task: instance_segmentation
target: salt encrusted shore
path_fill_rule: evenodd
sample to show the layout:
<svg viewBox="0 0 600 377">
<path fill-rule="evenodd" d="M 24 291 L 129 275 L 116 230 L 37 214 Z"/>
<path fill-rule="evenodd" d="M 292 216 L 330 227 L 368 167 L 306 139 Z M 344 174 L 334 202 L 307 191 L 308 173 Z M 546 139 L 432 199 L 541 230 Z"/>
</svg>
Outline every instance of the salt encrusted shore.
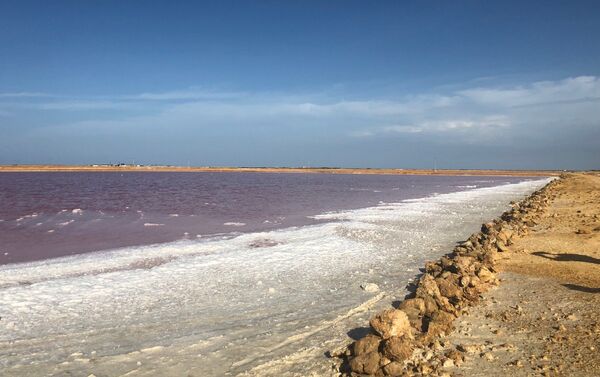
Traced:
<svg viewBox="0 0 600 377">
<path fill-rule="evenodd" d="M 565 175 L 542 188 L 518 203 L 512 203 L 512 208 L 492 222 L 483 224 L 480 232 L 474 234 L 455 248 L 452 253 L 435 262 L 426 263 L 424 272 L 407 297 L 395 307 L 376 314 L 370 321 L 371 333 L 353 343 L 346 349 L 331 354 L 341 361 L 340 372 L 345 375 L 358 376 L 368 375 L 381 376 L 410 376 L 431 375 L 435 376 L 464 375 L 475 375 L 478 367 L 473 361 L 473 354 L 487 361 L 497 358 L 490 350 L 511 351 L 512 344 L 476 344 L 476 339 L 470 339 L 468 332 L 464 338 L 450 338 L 457 323 L 483 299 L 486 292 L 499 284 L 499 261 L 514 252 L 513 246 L 548 219 L 547 207 L 557 196 L 565 182 L 575 179 L 573 175 Z M 512 373 L 497 366 L 486 371 L 487 375 Z M 519 367 L 524 361 L 514 360 L 505 365 Z M 461 370 L 460 366 L 466 361 L 472 363 L 469 370 Z M 541 368 L 540 373 L 557 371 Z M 456 344 L 457 339 L 468 342 Z M 478 325 L 485 326 L 485 318 Z M 496 311 L 507 310 L 499 306 Z"/>
</svg>

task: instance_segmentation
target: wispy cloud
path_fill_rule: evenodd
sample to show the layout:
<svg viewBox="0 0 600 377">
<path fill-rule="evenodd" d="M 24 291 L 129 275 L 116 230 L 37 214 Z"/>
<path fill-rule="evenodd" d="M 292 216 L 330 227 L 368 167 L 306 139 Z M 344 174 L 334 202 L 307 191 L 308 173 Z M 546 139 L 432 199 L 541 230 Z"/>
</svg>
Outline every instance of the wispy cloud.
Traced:
<svg viewBox="0 0 600 377">
<path fill-rule="evenodd" d="M 392 99 L 358 99 L 348 100 L 321 92 L 304 94 L 207 90 L 198 87 L 164 92 L 81 98 L 70 98 L 39 93 L 2 93 L 3 98 L 22 98 L 20 105 L 33 109 L 77 114 L 76 120 L 60 125 L 75 132 L 79 129 L 102 128 L 123 132 L 128 129 L 151 129 L 156 132 L 167 127 L 201 131 L 225 127 L 233 129 L 264 128 L 283 131 L 287 127 L 304 128 L 307 135 L 317 129 L 327 129 L 329 134 L 341 137 L 364 138 L 394 137 L 399 138 L 426 137 L 444 142 L 460 142 L 467 139 L 469 143 L 486 143 L 513 140 L 517 137 L 564 137 L 569 128 L 596 132 L 600 127 L 600 78 L 593 76 L 578 76 L 555 81 L 542 81 L 509 87 L 477 86 L 433 93 L 408 95 Z M 4 106 L 5 111 L 16 112 L 12 108 Z M 136 110 L 134 116 L 124 110 Z"/>
<path fill-rule="evenodd" d="M 37 92 L 3 92 L 5 93 L 0 93 L 0 98 L 35 98 L 48 97 L 52 97 L 53 95 L 45 93 Z"/>
<path fill-rule="evenodd" d="M 600 99 L 600 78 L 593 76 L 580 76 L 557 81 L 546 81 L 536 82 L 529 85 L 513 87 L 514 88 L 474 88 L 461 91 L 458 94 L 477 103 L 487 104 L 496 106 L 511 107 L 518 107 L 536 105 L 570 103 L 587 102 L 591 100 L 595 101 Z"/>
<path fill-rule="evenodd" d="M 33 105 L 34 108 L 45 110 L 72 111 L 85 111 L 90 110 L 113 109 L 127 108 L 131 107 L 131 104 L 118 101 L 89 100 L 69 100 L 67 101 L 60 101 L 40 103 Z"/>
<path fill-rule="evenodd" d="M 154 93 L 149 92 L 132 95 L 120 96 L 121 99 L 141 100 L 158 101 L 178 101 L 201 100 L 219 100 L 240 98 L 246 96 L 247 94 L 243 92 L 205 90 L 194 88 L 189 89 Z"/>
</svg>

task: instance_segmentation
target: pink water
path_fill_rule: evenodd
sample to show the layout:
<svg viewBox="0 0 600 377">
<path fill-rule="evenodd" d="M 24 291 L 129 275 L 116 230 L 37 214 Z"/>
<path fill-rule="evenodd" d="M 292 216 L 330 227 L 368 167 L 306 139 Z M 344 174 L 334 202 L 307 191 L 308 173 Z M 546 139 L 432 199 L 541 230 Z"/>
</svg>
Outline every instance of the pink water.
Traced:
<svg viewBox="0 0 600 377">
<path fill-rule="evenodd" d="M 15 263 L 131 246 L 167 242 L 188 238 L 194 239 L 222 235 L 228 235 L 312 224 L 319 221 L 307 217 L 328 211 L 369 207 L 382 202 L 393 202 L 430 195 L 522 181 L 528 178 L 492 177 L 402 176 L 380 175 L 298 174 L 219 173 L 187 173 L 130 172 L 126 173 L 0 173 L 0 264 Z"/>
</svg>

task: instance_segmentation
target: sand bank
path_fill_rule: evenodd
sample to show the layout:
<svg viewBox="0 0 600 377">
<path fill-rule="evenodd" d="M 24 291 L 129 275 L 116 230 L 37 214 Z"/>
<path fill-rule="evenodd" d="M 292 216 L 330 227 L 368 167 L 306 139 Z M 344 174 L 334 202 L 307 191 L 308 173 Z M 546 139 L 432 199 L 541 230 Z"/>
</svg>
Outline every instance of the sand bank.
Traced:
<svg viewBox="0 0 600 377">
<path fill-rule="evenodd" d="M 132 165 L 118 166 L 96 165 L 0 165 L 0 172 L 241 172 L 264 173 L 315 173 L 338 174 L 371 174 L 394 175 L 428 175 L 483 176 L 557 176 L 562 172 L 558 171 L 514 170 L 474 170 L 466 169 L 462 170 L 456 169 L 377 169 L 351 168 L 297 168 L 281 167 L 277 168 L 267 167 L 191 167 L 169 166 L 136 166 Z"/>
<path fill-rule="evenodd" d="M 370 333 L 346 348 L 332 352 L 342 374 L 350 375 L 405 376 L 434 375 L 444 376 L 537 375 L 594 376 L 600 374 L 600 359 L 597 348 L 600 343 L 600 249 L 600 175 L 575 174 L 554 182 L 514 206 L 499 219 L 482 226 L 482 231 L 472 236 L 440 261 L 427 264 L 424 273 L 410 295 L 401 303 L 372 317 L 370 321 Z"/>
</svg>

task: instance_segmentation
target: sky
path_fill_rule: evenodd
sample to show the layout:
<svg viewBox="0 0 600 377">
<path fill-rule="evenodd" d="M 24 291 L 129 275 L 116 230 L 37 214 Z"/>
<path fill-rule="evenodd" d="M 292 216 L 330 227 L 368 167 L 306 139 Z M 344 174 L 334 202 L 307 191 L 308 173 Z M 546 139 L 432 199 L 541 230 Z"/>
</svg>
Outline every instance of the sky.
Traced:
<svg viewBox="0 0 600 377">
<path fill-rule="evenodd" d="M 123 163 L 207 166 L 304 166 L 414 168 L 577 169 L 600 169 L 600 1 L 329 1 L 16 1 L 0 1 L 0 164 L 68 164 Z"/>
</svg>

